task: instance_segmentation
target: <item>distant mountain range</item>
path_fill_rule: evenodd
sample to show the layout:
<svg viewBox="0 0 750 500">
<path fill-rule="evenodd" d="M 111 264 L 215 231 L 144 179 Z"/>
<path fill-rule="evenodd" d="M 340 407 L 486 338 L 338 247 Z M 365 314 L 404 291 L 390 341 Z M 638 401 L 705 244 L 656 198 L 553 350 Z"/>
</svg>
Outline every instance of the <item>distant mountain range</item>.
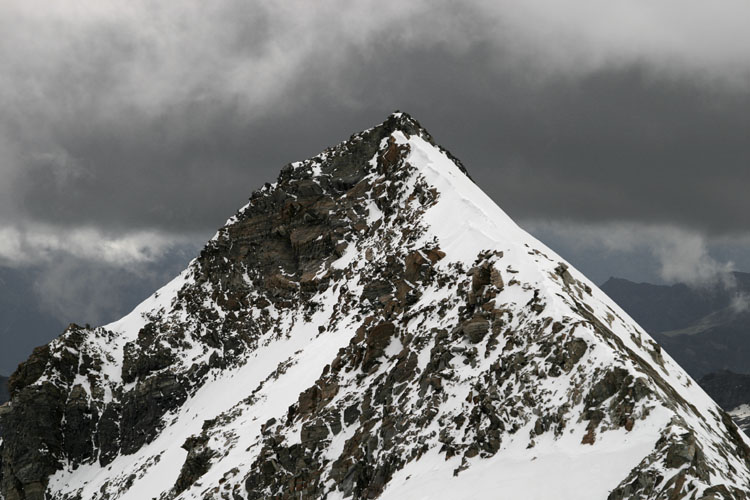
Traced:
<svg viewBox="0 0 750 500">
<path fill-rule="evenodd" d="M 644 283 L 636 283 L 620 278 L 611 278 L 600 288 L 614 300 L 665 348 L 671 356 L 697 380 L 712 372 L 727 370 L 738 373 L 750 373 L 750 273 L 733 272 L 731 286 L 716 286 L 700 288 L 679 284 L 669 286 Z"/>
<path fill-rule="evenodd" d="M 750 430 L 750 375 L 746 374 L 739 374 L 728 371 L 723 371 L 707 375 L 700 380 L 700 385 L 719 405 L 728 410 L 736 422 L 748 434 Z"/>
<path fill-rule="evenodd" d="M 746 374 L 739 374 L 728 371 L 724 371 L 710 374 L 701 379 L 700 383 L 703 388 L 713 395 L 713 399 L 721 406 L 725 408 L 735 408 L 750 402 L 750 375 Z"/>
</svg>

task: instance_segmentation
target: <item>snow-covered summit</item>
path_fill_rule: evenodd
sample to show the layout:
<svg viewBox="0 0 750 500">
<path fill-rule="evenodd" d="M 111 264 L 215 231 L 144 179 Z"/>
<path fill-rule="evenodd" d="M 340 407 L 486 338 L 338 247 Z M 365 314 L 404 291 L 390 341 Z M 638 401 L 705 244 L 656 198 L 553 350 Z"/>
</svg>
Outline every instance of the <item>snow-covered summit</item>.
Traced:
<svg viewBox="0 0 750 500">
<path fill-rule="evenodd" d="M 750 448 L 746 437 L 685 373 L 623 311 L 565 261 L 516 225 L 468 176 L 464 168 L 409 115 L 396 112 L 385 121 L 308 160 L 285 166 L 276 182 L 256 191 L 182 274 L 118 322 L 94 330 L 72 326 L 58 339 L 37 351 L 11 378 L 12 404 L 2 409 L 2 487 L 6 500 L 51 498 L 60 499 L 443 498 L 606 499 L 745 499 L 750 488 Z"/>
</svg>

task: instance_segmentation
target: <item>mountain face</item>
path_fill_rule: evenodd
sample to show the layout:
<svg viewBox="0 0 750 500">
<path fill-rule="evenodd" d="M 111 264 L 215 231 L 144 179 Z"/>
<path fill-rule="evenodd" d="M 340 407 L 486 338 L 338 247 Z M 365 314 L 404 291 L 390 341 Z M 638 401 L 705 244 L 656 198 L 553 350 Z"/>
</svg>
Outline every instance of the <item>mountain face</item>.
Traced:
<svg viewBox="0 0 750 500">
<path fill-rule="evenodd" d="M 715 373 L 709 374 L 702 378 L 699 383 L 704 390 L 723 408 L 729 412 L 739 426 L 747 433 L 750 429 L 750 375 L 734 373 L 730 371 L 722 371 Z"/>
<path fill-rule="evenodd" d="M 724 370 L 729 370 L 740 373 L 750 371 L 748 360 L 750 346 L 750 274 L 736 272 L 732 273 L 733 287 L 718 286 L 714 287 L 694 288 L 681 284 L 668 286 L 643 283 L 634 283 L 624 279 L 612 278 L 602 285 L 602 290 L 614 300 L 654 337 L 692 376 L 698 379 L 709 373 Z"/>
<path fill-rule="evenodd" d="M 471 181 L 463 167 L 408 115 L 396 112 L 380 125 L 363 132 L 309 160 L 284 166 L 275 185 L 266 184 L 223 226 L 186 270 L 121 320 L 96 329 L 72 325 L 52 343 L 39 349 L 10 377 L 11 403 L 1 407 L 2 449 L 1 490 L 6 500 L 77 499 L 444 498 L 607 499 L 747 499 L 750 488 L 750 446 L 733 422 L 647 334 L 588 280 L 515 224 Z"/>
</svg>

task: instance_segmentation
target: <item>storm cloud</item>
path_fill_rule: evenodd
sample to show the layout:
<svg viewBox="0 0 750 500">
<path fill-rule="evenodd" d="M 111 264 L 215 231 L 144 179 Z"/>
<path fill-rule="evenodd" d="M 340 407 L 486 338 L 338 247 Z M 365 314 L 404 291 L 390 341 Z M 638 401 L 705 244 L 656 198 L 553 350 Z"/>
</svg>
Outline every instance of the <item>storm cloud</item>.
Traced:
<svg viewBox="0 0 750 500">
<path fill-rule="evenodd" d="M 92 263 L 91 283 L 98 283 L 102 264 L 139 276 L 152 264 L 166 259 L 207 238 L 264 182 L 272 181 L 283 164 L 306 157 L 384 119 L 395 108 L 410 112 L 466 165 L 474 178 L 509 214 L 532 229 L 553 224 L 555 242 L 568 249 L 586 226 L 589 237 L 570 260 L 602 249 L 599 242 L 616 227 L 629 227 L 658 241 L 662 234 L 695 235 L 704 247 L 685 247 L 697 240 L 673 238 L 677 246 L 666 252 L 725 270 L 728 260 L 710 254 L 721 242 L 734 241 L 730 254 L 745 251 L 750 225 L 750 140 L 750 3 L 734 0 L 715 5 L 669 1 L 559 1 L 274 2 L 223 0 L 217 2 L 79 1 L 74 4 L 14 0 L 0 4 L 0 264 L 11 266 L 49 265 L 72 256 Z M 691 275 L 690 263 L 670 271 L 660 264 L 659 244 L 647 242 L 628 251 L 615 268 L 638 275 L 644 268 L 632 255 L 649 255 L 651 277 L 673 280 Z M 595 262 L 580 258 L 582 270 L 598 274 Z M 50 281 L 70 267 L 49 274 Z"/>
<path fill-rule="evenodd" d="M 741 196 L 750 177 L 749 108 L 750 56 L 749 6 L 732 1 L 721 9 L 692 7 L 676 2 L 615 2 L 605 8 L 596 2 L 480 2 L 350 3 L 182 2 L 170 5 L 138 1 L 125 3 L 79 2 L 75 6 L 34 2 L 7 2 L 2 7 L 2 77 L 3 225 L 29 221 L 127 231 L 158 228 L 173 233 L 214 228 L 286 162 L 305 157 L 355 131 L 373 124 L 397 107 L 411 112 L 466 161 L 484 187 L 507 209 L 520 218 L 555 213 L 576 218 L 658 219 L 713 230 L 747 230 L 748 197 Z"/>
</svg>

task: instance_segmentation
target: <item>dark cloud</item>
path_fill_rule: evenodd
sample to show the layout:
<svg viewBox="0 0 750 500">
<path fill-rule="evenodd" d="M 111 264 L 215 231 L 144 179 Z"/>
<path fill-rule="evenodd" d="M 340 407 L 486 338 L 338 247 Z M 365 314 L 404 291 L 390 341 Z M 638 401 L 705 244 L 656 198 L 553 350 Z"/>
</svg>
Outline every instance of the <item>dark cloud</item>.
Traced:
<svg viewBox="0 0 750 500">
<path fill-rule="evenodd" d="M 352 61 L 353 76 L 346 80 L 351 98 L 362 104 L 350 108 L 325 95 L 325 83 L 312 78 L 292 86 L 292 94 L 314 97 L 314 105 L 303 101 L 297 108 L 255 121 L 223 102 L 190 103 L 155 117 L 125 117 L 91 128 L 61 125 L 54 134 L 66 156 L 42 155 L 31 157 L 14 185 L 13 195 L 23 216 L 58 225 L 93 225 L 116 230 L 155 228 L 178 232 L 217 227 L 259 185 L 273 178 L 283 163 L 308 156 L 354 131 L 373 124 L 395 107 L 406 107 L 467 164 L 478 181 L 505 208 L 518 217 L 557 215 L 592 220 L 620 219 L 677 223 L 714 231 L 748 231 L 749 198 L 743 188 L 750 184 L 750 116 L 750 94 L 720 93 L 690 84 L 654 85 L 636 68 L 598 75 L 581 80 L 526 88 L 518 75 L 476 71 L 488 57 L 481 47 L 453 59 L 434 49 L 397 52 L 385 48 L 365 64 Z"/>
<path fill-rule="evenodd" d="M 151 261 L 120 266 L 83 259 L 67 254 L 58 254 L 54 266 L 36 267 L 26 270 L 32 277 L 32 291 L 37 297 L 31 301 L 39 304 L 40 310 L 56 318 L 64 324 L 72 323 L 101 325 L 118 319 L 129 312 L 139 303 L 183 270 L 199 249 L 194 245 L 183 245 Z"/>
<path fill-rule="evenodd" d="M 387 10 L 364 22 L 361 36 L 318 14 L 303 22 L 298 14 L 224 2 L 207 14 L 209 24 L 192 39 L 178 27 L 155 35 L 148 28 L 165 28 L 163 15 L 135 30 L 132 19 L 118 22 L 103 13 L 84 23 L 83 33 L 71 34 L 59 26 L 77 25 L 74 19 L 34 18 L 35 23 L 50 24 L 69 38 L 46 68 L 14 61 L 31 77 L 38 76 L 42 100 L 29 101 L 28 91 L 20 91 L 5 119 L 6 141 L 20 154 L 6 184 L 5 223 L 28 220 L 63 227 L 88 226 L 107 232 L 156 229 L 172 233 L 209 230 L 220 224 L 255 188 L 273 177 L 283 163 L 307 156 L 381 119 L 396 106 L 410 111 L 465 162 L 485 189 L 513 215 L 522 218 L 556 216 L 587 220 L 623 220 L 680 224 L 706 231 L 747 231 L 750 200 L 743 192 L 750 179 L 750 116 L 750 93 L 688 73 L 663 79 L 653 67 L 659 48 L 646 48 L 644 57 L 625 59 L 619 46 L 602 49 L 616 64 L 592 63 L 584 56 L 567 56 L 567 74 L 550 65 L 550 55 L 521 36 L 526 32 L 513 16 L 493 19 L 480 4 L 458 8 L 407 11 L 402 18 Z M 186 9 L 177 16 L 191 27 L 200 13 Z M 294 36 L 311 43 L 310 48 L 295 48 Z M 365 9 L 343 16 L 352 19 L 373 13 Z M 507 25 L 508 36 L 496 34 L 500 21 Z M 288 27 L 301 22 L 299 33 Z M 274 52 L 287 47 L 290 54 Z"/>
<path fill-rule="evenodd" d="M 479 135 L 464 153 L 462 144 L 457 144 L 456 153 L 477 170 L 475 176 L 487 186 L 489 192 L 514 215 L 525 218 L 554 216 L 588 221 L 627 220 L 648 223 L 671 223 L 711 232 L 748 231 L 750 223 L 744 215 L 750 207 L 750 198 L 739 193 L 750 184 L 750 143 L 745 139 L 750 132 L 750 117 L 741 111 L 750 105 L 750 94 L 718 94 L 689 84 L 664 86 L 651 84 L 636 67 L 628 71 L 603 74 L 568 85 L 557 85 L 531 95 L 519 95 L 515 105 L 526 109 L 477 107 L 468 122 L 453 132 L 457 139 L 470 130 Z"/>
</svg>

